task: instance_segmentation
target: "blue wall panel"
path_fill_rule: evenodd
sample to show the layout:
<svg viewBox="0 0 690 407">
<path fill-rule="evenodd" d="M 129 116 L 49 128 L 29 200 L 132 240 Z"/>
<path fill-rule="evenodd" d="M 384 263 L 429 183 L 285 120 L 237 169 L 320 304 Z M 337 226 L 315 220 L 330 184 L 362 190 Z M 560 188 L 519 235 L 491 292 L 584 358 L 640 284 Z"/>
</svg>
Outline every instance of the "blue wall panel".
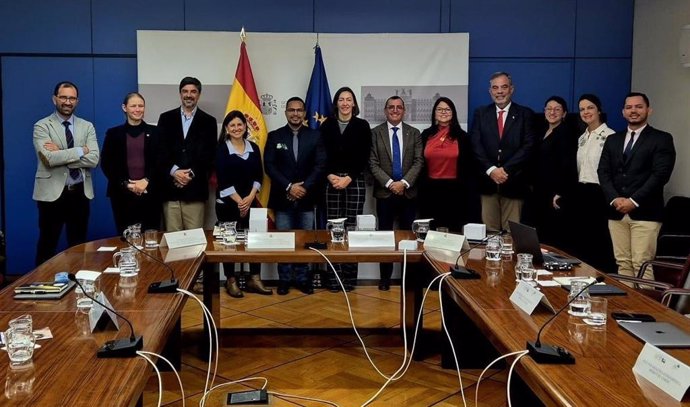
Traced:
<svg viewBox="0 0 690 407">
<path fill-rule="evenodd" d="M 9 274 L 25 272 L 33 268 L 38 234 L 37 208 L 32 195 L 37 160 L 32 141 L 33 123 L 55 111 L 51 98 L 55 84 L 63 79 L 75 82 L 79 88 L 79 104 L 75 114 L 88 120 L 93 120 L 93 83 L 92 58 L 52 58 L 6 57 L 2 59 L 4 156 L 6 173 L 5 182 L 6 205 L 7 269 Z M 63 240 L 59 250 L 66 248 Z"/>
<path fill-rule="evenodd" d="M 249 2 L 238 2 L 206 0 L 187 0 L 185 7 L 187 30 L 222 31 L 239 31 L 243 25 L 246 30 L 256 32 L 313 32 L 313 0 L 257 0 Z"/>
<path fill-rule="evenodd" d="M 381 0 L 377 1 L 363 0 L 352 0 L 345 2 L 334 2 L 330 0 L 315 0 L 315 32 L 360 33 L 399 33 L 403 32 L 412 33 L 441 32 L 441 0 L 420 1 L 416 0 Z"/>
<path fill-rule="evenodd" d="M 602 104 L 602 108 L 608 115 L 607 124 L 615 130 L 621 130 L 625 128 L 625 123 L 621 113 L 624 97 L 630 91 L 631 75 L 631 59 L 578 59 L 575 64 L 574 87 L 576 98 L 585 93 L 593 93 L 600 97 Z"/>
<path fill-rule="evenodd" d="M 632 58 L 633 17 L 634 11 L 633 3 L 629 0 L 577 0 L 576 57 L 602 57 L 606 58 L 619 57 Z"/>
<path fill-rule="evenodd" d="M 145 1 L 133 0 L 93 0 L 93 47 L 94 53 L 136 54 L 136 30 L 184 30 L 184 0 L 149 0 Z"/>
<path fill-rule="evenodd" d="M 3 0 L 0 4 L 0 15 L 2 19 L 0 26 L 0 53 L 91 53 L 91 31 L 90 0 L 75 0 L 60 2 L 48 0 L 15 1 Z"/>
<path fill-rule="evenodd" d="M 492 60 L 471 61 L 470 66 L 469 113 L 471 118 L 474 111 L 477 107 L 491 103 L 491 99 L 488 91 L 489 87 L 489 78 L 494 72 L 503 71 L 510 73 L 512 78 L 515 89 L 513 97 L 516 103 L 527 106 L 538 112 L 543 109 L 544 102 L 549 96 L 558 95 L 566 99 L 569 103 L 573 99 L 572 95 L 571 80 L 573 72 L 573 65 L 571 61 L 565 60 L 544 61 L 540 60 Z"/>
<path fill-rule="evenodd" d="M 451 1 L 451 19 L 450 28 L 451 32 L 470 32 L 470 57 L 516 57 L 520 58 L 543 57 L 573 57 L 574 51 L 576 0 L 563 0 L 546 2 L 542 0 L 485 0 L 481 1 L 467 0 Z"/>
</svg>

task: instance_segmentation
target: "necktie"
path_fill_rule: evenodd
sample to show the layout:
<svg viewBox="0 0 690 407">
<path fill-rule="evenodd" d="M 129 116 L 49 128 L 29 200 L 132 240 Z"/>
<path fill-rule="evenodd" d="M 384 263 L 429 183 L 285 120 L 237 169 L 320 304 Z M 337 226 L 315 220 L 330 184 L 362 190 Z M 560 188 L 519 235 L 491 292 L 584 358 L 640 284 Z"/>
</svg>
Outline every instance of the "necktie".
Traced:
<svg viewBox="0 0 690 407">
<path fill-rule="evenodd" d="M 392 129 L 393 131 L 392 144 L 393 170 L 392 179 L 395 181 L 401 180 L 403 176 L 402 171 L 402 166 L 400 148 L 400 143 L 397 132 L 399 127 L 393 127 Z"/>
<path fill-rule="evenodd" d="M 297 134 L 293 134 L 293 150 L 295 161 L 297 161 L 298 157 L 299 141 L 298 136 Z"/>
<path fill-rule="evenodd" d="M 68 148 L 74 148 L 74 140 L 73 135 L 70 129 L 70 121 L 65 121 L 62 123 L 65 128 L 65 135 L 67 143 Z M 74 180 L 78 179 L 80 175 L 79 169 L 74 168 L 70 168 L 69 171 L 70 177 Z"/>
<path fill-rule="evenodd" d="M 503 117 L 505 112 L 503 111 L 505 110 L 499 110 L 498 115 L 498 126 L 499 138 L 502 138 L 503 134 L 504 126 L 504 122 Z"/>
<path fill-rule="evenodd" d="M 626 146 L 623 153 L 624 159 L 627 159 L 629 156 L 631 152 L 633 146 L 635 134 L 634 130 L 632 133 L 631 131 L 631 137 Z"/>
</svg>

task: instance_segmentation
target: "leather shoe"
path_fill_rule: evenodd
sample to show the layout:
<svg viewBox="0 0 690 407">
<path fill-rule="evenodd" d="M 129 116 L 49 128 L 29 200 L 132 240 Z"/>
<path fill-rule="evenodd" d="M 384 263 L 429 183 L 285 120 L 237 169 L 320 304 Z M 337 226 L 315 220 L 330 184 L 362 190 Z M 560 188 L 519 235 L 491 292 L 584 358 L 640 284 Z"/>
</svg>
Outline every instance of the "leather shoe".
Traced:
<svg viewBox="0 0 690 407">
<path fill-rule="evenodd" d="M 254 275 L 251 275 L 249 280 L 246 283 L 246 291 L 256 293 L 263 295 L 272 295 L 273 291 L 270 289 L 265 287 L 258 274 Z"/>
<path fill-rule="evenodd" d="M 289 283 L 285 282 L 279 282 L 277 290 L 277 294 L 280 295 L 284 295 L 288 294 L 289 290 Z"/>
<path fill-rule="evenodd" d="M 379 290 L 382 291 L 389 291 L 390 289 L 390 280 L 380 280 L 378 287 Z"/>
<path fill-rule="evenodd" d="M 297 288 L 303 293 L 309 295 L 313 294 L 314 292 L 313 285 L 311 281 L 307 281 L 307 282 L 297 284 Z"/>
<path fill-rule="evenodd" d="M 226 280 L 225 285 L 226 292 L 232 297 L 235 298 L 242 298 L 244 295 L 242 291 L 240 289 L 235 278 L 231 277 Z"/>
</svg>

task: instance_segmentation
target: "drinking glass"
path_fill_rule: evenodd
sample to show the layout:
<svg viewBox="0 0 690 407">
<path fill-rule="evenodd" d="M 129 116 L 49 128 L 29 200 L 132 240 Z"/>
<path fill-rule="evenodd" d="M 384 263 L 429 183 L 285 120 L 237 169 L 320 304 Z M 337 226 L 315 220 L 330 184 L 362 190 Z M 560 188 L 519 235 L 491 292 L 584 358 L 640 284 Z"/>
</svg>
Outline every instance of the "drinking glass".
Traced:
<svg viewBox="0 0 690 407">
<path fill-rule="evenodd" d="M 529 262 L 525 262 L 520 269 L 520 276 L 521 280 L 526 282 L 536 288 L 538 284 L 537 279 L 537 269 L 533 265 L 531 261 Z"/>
<path fill-rule="evenodd" d="M 517 261 L 514 269 L 516 276 L 516 281 L 521 280 L 521 268 L 527 266 L 533 267 L 532 263 L 533 259 L 533 255 L 528 253 L 518 253 L 517 256 Z"/>
<path fill-rule="evenodd" d="M 585 317 L 589 315 L 591 304 L 591 298 L 588 290 L 581 291 L 588 285 L 588 280 L 584 279 L 575 279 L 571 281 L 571 286 L 568 298 L 569 301 L 577 296 L 570 304 L 569 314 L 578 317 Z"/>
<path fill-rule="evenodd" d="M 92 299 L 86 296 L 87 294 L 92 297 L 96 297 L 100 291 L 99 286 L 99 280 L 98 278 L 94 280 L 86 279 L 78 279 L 81 286 L 78 284 L 75 289 L 76 300 L 77 308 L 90 308 L 94 305 Z M 87 292 L 85 294 L 81 287 Z"/>
<path fill-rule="evenodd" d="M 35 340 L 33 332 L 20 329 L 10 328 L 5 333 L 5 339 L 7 346 L 7 350 L 11 366 L 16 367 L 31 363 L 34 350 Z"/>
<path fill-rule="evenodd" d="M 510 237 L 506 237 L 504 238 L 503 239 L 503 243 L 501 251 L 501 260 L 506 261 L 512 261 L 513 253 L 514 255 L 513 247 L 513 243 L 511 238 Z"/>
<path fill-rule="evenodd" d="M 416 238 L 418 242 L 424 242 L 425 239 L 430 227 L 430 221 L 414 221 L 412 224 L 412 230 L 415 234 Z"/>
<path fill-rule="evenodd" d="M 236 228 L 237 222 L 234 221 L 230 222 L 223 222 L 223 230 L 222 234 L 223 244 L 228 245 L 235 245 L 237 238 L 237 230 Z"/>
<path fill-rule="evenodd" d="M 331 237 L 331 243 L 345 243 L 345 221 L 343 220 L 341 221 L 328 221 L 327 227 L 330 231 Z"/>
<path fill-rule="evenodd" d="M 489 239 L 486 244 L 485 251 L 485 256 L 486 260 L 495 261 L 501 261 L 501 252 L 503 244 L 503 239 L 499 236 L 494 236 Z"/>
<path fill-rule="evenodd" d="M 158 231 L 154 229 L 149 229 L 144 232 L 145 249 L 152 249 L 158 247 L 158 242 L 157 238 L 158 234 Z"/>
<path fill-rule="evenodd" d="M 586 324 L 596 326 L 602 326 L 606 325 L 607 321 L 607 299 L 602 297 L 595 297 L 590 299 L 590 309 L 588 315 L 583 320 Z"/>
</svg>

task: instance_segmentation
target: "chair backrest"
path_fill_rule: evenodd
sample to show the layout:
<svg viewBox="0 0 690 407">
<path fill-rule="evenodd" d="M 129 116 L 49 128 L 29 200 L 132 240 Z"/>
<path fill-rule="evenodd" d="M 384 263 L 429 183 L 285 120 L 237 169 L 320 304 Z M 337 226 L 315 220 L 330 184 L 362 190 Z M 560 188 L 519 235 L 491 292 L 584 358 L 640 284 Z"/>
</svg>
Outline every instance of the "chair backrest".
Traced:
<svg viewBox="0 0 690 407">
<path fill-rule="evenodd" d="M 678 196 L 673 196 L 668 201 L 664 209 L 662 225 L 659 235 L 690 235 L 690 212 L 690 197 Z"/>
<path fill-rule="evenodd" d="M 683 288 L 690 272 L 690 255 L 688 255 L 683 265 L 681 270 L 674 268 L 667 268 L 662 265 L 655 264 L 653 268 L 654 272 L 654 280 L 670 284 L 674 287 L 679 288 Z"/>
</svg>

